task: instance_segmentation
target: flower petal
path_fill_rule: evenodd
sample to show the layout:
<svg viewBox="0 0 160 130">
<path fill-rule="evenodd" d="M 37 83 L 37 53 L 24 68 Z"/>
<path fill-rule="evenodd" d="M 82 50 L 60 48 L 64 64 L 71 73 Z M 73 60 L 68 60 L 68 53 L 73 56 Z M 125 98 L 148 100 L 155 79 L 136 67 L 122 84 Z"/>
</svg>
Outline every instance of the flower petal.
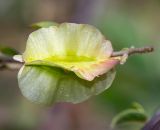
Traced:
<svg viewBox="0 0 160 130">
<path fill-rule="evenodd" d="M 81 78 L 88 80 L 93 80 L 96 76 L 101 75 L 105 73 L 113 67 L 114 67 L 117 62 L 118 64 L 117 60 L 112 59 L 111 61 L 109 58 L 113 50 L 110 41 L 104 39 L 104 37 L 97 29 L 92 26 L 83 24 L 64 23 L 59 26 L 55 26 L 47 28 L 43 28 L 36 31 L 31 34 L 27 42 L 27 46 L 25 51 L 23 55 L 23 58 L 27 65 L 31 65 L 35 64 L 40 65 L 44 65 L 55 66 L 63 68 L 74 72 Z"/>
<path fill-rule="evenodd" d="M 115 77 L 115 70 L 111 70 L 107 73 L 103 75 L 100 77 L 95 78 L 92 82 L 78 78 L 73 72 L 66 72 L 61 69 L 51 67 L 43 66 L 23 66 L 19 72 L 18 77 L 19 86 L 24 96 L 30 100 L 34 102 L 46 105 L 51 105 L 56 102 L 66 102 L 79 103 L 85 100 L 94 95 L 96 95 L 102 92 L 108 88 L 109 88 L 113 81 Z"/>
</svg>

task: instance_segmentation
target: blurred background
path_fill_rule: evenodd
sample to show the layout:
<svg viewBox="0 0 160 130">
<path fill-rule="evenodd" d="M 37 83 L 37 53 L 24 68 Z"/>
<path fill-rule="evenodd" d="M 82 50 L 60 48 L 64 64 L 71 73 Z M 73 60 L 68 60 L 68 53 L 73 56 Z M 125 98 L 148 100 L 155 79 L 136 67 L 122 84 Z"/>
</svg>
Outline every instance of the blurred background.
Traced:
<svg viewBox="0 0 160 130">
<path fill-rule="evenodd" d="M 83 0 L 0 0 L 0 44 L 9 46 L 15 48 L 23 53 L 28 35 L 34 30 L 29 29 L 29 25 L 35 22 L 50 20 L 60 23 L 65 22 L 87 23 L 96 26 L 112 43 L 115 50 L 120 50 L 131 46 L 140 47 L 151 45 L 155 46 L 155 52 L 151 54 L 131 56 L 125 65 L 117 67 L 117 73 L 116 78 L 110 88 L 101 94 L 91 98 L 85 102 L 75 105 L 64 103 L 57 104 L 51 107 L 44 107 L 28 102 L 21 94 L 17 82 L 17 71 L 10 71 L 6 70 L 0 71 L 0 130 L 110 130 L 110 123 L 114 115 L 126 108 L 133 102 L 138 102 L 142 104 L 147 112 L 149 117 L 155 113 L 156 111 L 160 109 L 160 52 L 160 0 Z"/>
</svg>

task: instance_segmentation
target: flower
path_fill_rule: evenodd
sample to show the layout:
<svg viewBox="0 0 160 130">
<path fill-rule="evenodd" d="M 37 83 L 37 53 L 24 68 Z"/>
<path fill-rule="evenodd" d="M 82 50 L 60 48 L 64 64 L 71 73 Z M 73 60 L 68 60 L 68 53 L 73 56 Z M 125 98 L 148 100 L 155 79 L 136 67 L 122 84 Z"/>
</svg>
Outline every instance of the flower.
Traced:
<svg viewBox="0 0 160 130">
<path fill-rule="evenodd" d="M 53 102 L 53 100 L 58 102 L 63 101 L 78 103 L 87 99 L 91 96 L 99 93 L 103 91 L 109 87 L 114 79 L 115 73 L 112 69 L 119 63 L 119 58 L 116 57 L 112 58 L 111 56 L 113 49 L 110 41 L 105 39 L 103 35 L 94 27 L 90 25 L 84 24 L 67 23 L 63 23 L 56 26 L 52 26 L 40 29 L 31 33 L 28 38 L 25 52 L 20 56 L 16 56 L 14 57 L 16 60 L 23 61 L 24 65 L 19 72 L 18 77 L 19 85 L 22 92 L 24 96 L 33 101 L 46 104 L 49 104 Z M 70 74 L 72 73 L 77 75 Z"/>
<path fill-rule="evenodd" d="M 58 26 L 52 26 L 48 28 L 42 28 L 30 34 L 29 39 L 28 38 L 26 49 L 22 56 L 24 61 L 26 65 L 44 65 L 58 67 L 65 69 L 69 71 L 72 71 L 79 77 L 86 80 L 91 81 L 97 76 L 101 75 L 107 72 L 115 66 L 115 65 L 120 61 L 115 58 L 110 58 L 111 55 L 113 51 L 112 46 L 110 41 L 105 39 L 103 35 L 94 27 L 89 25 L 81 24 L 68 23 L 64 23 Z"/>
</svg>

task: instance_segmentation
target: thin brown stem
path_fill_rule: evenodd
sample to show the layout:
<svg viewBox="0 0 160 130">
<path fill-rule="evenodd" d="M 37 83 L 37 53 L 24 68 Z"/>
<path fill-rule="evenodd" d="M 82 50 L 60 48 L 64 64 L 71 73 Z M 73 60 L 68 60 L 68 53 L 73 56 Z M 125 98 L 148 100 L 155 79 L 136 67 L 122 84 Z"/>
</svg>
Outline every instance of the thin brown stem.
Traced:
<svg viewBox="0 0 160 130">
<path fill-rule="evenodd" d="M 0 70 L 7 69 L 12 70 L 16 70 L 20 68 L 20 67 L 24 64 L 18 61 L 16 61 L 11 57 L 7 56 L 0 53 Z M 154 51 L 154 48 L 151 46 L 147 47 L 137 48 L 132 48 L 124 49 L 120 51 L 114 51 L 111 56 L 112 57 L 122 56 L 127 55 L 131 55 L 141 53 L 141 54 L 144 53 L 149 53 Z"/>
<path fill-rule="evenodd" d="M 154 51 L 154 47 L 150 46 L 146 47 L 138 48 L 132 48 L 124 49 L 120 51 L 114 51 L 111 56 L 112 57 L 123 56 L 125 54 L 129 55 L 136 54 L 141 53 L 139 54 L 145 53 L 149 53 Z"/>
<path fill-rule="evenodd" d="M 22 63 L 14 60 L 12 57 L 4 55 L 0 53 L 0 70 L 8 69 L 11 70 L 15 70 L 19 69 L 22 65 Z"/>
</svg>

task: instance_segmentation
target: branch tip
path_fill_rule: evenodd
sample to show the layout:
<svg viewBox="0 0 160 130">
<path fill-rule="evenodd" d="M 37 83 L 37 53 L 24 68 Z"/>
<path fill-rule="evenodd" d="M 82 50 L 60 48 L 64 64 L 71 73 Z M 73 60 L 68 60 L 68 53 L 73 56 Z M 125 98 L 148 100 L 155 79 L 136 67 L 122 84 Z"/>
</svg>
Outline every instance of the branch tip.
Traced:
<svg viewBox="0 0 160 130">
<path fill-rule="evenodd" d="M 129 55 L 136 54 L 140 53 L 140 54 L 153 52 L 154 51 L 154 47 L 152 46 L 146 46 L 148 47 L 136 48 L 132 47 L 127 49 L 124 49 L 120 51 L 116 51 L 112 53 L 111 57 L 123 56 L 125 54 Z"/>
<path fill-rule="evenodd" d="M 122 57 L 121 64 L 123 64 L 125 62 L 129 55 L 136 54 L 149 53 L 154 51 L 154 47 L 153 46 L 149 46 L 140 48 L 135 48 L 132 46 L 131 48 L 120 50 L 122 51 L 114 51 L 111 56 L 112 57 L 116 57 L 120 56 Z M 22 62 L 18 61 L 17 61 L 11 57 L 4 55 L 0 53 L 0 70 L 6 69 L 15 70 L 20 68 L 23 64 Z"/>
</svg>

